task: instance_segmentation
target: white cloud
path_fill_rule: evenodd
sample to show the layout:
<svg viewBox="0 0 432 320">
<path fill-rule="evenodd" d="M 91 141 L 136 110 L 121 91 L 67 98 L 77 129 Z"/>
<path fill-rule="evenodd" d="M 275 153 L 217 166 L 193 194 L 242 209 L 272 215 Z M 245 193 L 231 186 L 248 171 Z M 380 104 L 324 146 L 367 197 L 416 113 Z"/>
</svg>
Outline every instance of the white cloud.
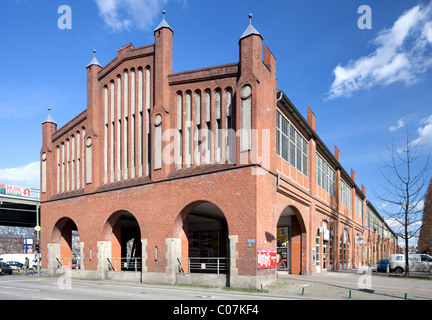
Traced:
<svg viewBox="0 0 432 320">
<path fill-rule="evenodd" d="M 428 146 L 432 146 L 432 115 L 431 115 L 427 118 L 423 119 L 420 123 L 422 126 L 419 127 L 417 131 L 418 131 L 419 137 L 412 141 L 413 144 L 420 144 Z"/>
<path fill-rule="evenodd" d="M 26 187 L 32 187 L 39 188 L 40 182 L 40 162 L 32 162 L 21 167 L 13 168 L 0 169 L 0 183 L 9 184 Z"/>
<path fill-rule="evenodd" d="M 333 71 L 335 78 L 331 86 L 327 99 L 333 99 L 344 96 L 349 97 L 357 90 L 370 88 L 375 85 L 388 85 L 398 81 L 402 81 L 409 85 L 418 81 L 418 76 L 432 67 L 432 56 L 431 52 L 432 42 L 432 1 L 426 6 L 418 5 L 403 13 L 396 21 L 391 29 L 385 29 L 381 31 L 374 41 L 377 46 L 376 51 L 355 61 L 351 61 L 344 67 L 339 64 Z"/>
<path fill-rule="evenodd" d="M 394 131 L 395 131 L 399 129 L 405 125 L 405 123 L 403 119 L 404 118 L 402 118 L 398 120 L 397 125 L 393 126 L 392 126 L 388 129 L 393 132 Z"/>
<path fill-rule="evenodd" d="M 109 28 L 113 31 L 118 32 L 125 30 L 129 30 L 133 27 L 143 30 L 149 30 L 156 27 L 156 17 L 162 18 L 161 12 L 163 8 L 169 0 L 94 0 L 98 6 L 100 14 Z"/>
</svg>

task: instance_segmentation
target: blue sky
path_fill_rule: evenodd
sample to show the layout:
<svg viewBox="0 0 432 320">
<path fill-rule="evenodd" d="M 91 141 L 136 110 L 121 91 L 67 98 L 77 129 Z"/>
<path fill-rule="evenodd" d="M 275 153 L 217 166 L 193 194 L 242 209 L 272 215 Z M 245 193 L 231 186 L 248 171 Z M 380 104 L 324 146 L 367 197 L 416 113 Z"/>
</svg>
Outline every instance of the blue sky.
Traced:
<svg viewBox="0 0 432 320">
<path fill-rule="evenodd" d="M 366 185 L 369 199 L 377 206 L 372 190 L 380 194 L 383 181 L 378 169 L 387 158 L 387 149 L 392 141 L 397 145 L 403 143 L 406 126 L 427 155 L 432 150 L 432 4 L 428 1 L 386 0 L 381 1 L 311 0 L 226 1 L 178 0 L 37 0 L 3 0 L 0 4 L 0 24 L 2 48 L 0 55 L 0 127 L 2 132 L 0 142 L 0 183 L 38 187 L 39 153 L 41 145 L 41 123 L 45 118 L 49 106 L 59 128 L 86 108 L 86 66 L 93 56 L 92 50 L 96 49 L 98 59 L 103 66 L 115 57 L 119 48 L 131 42 L 136 47 L 154 43 L 153 31 L 162 18 L 161 9 L 167 10 L 166 19 L 174 31 L 174 47 L 173 70 L 177 72 L 238 61 L 238 40 L 249 23 L 248 14 L 253 13 L 253 24 L 277 59 L 278 88 L 282 89 L 305 117 L 307 105 L 311 107 L 317 118 L 317 133 L 332 151 L 335 144 L 340 149 L 342 166 L 349 172 L 352 167 L 356 173 L 356 183 Z M 72 11 L 72 29 L 58 29 L 58 19 L 63 15 L 57 11 L 61 5 L 68 5 Z M 359 29 L 357 20 L 363 15 L 357 11 L 361 5 L 370 5 L 373 29 Z"/>
</svg>

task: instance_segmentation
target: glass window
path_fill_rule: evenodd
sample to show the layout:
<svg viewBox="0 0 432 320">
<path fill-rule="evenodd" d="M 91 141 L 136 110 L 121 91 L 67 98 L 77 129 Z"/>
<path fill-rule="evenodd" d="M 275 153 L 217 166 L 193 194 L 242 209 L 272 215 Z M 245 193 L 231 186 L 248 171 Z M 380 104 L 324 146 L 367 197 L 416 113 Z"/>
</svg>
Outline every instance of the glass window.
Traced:
<svg viewBox="0 0 432 320">
<path fill-rule="evenodd" d="M 351 189 L 345 181 L 341 179 L 340 189 L 341 193 L 341 203 L 347 208 L 351 210 L 352 210 L 352 196 Z"/>
<path fill-rule="evenodd" d="M 316 162 L 316 174 L 317 178 L 316 180 L 316 184 L 328 193 L 335 198 L 336 194 L 335 189 L 336 191 L 336 173 L 328 163 L 317 153 Z"/>
<path fill-rule="evenodd" d="M 292 124 L 278 111 L 277 116 L 277 154 L 306 176 L 308 176 L 308 143 Z"/>
</svg>

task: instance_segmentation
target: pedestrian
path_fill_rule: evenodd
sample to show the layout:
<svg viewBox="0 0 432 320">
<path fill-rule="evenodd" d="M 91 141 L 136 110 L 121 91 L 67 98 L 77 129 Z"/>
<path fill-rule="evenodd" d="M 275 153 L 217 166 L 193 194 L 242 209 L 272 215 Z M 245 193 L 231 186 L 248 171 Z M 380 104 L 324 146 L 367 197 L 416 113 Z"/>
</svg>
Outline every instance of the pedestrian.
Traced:
<svg viewBox="0 0 432 320">
<path fill-rule="evenodd" d="M 25 274 L 28 275 L 29 261 L 28 257 L 26 257 L 25 260 L 24 266 Z"/>
</svg>

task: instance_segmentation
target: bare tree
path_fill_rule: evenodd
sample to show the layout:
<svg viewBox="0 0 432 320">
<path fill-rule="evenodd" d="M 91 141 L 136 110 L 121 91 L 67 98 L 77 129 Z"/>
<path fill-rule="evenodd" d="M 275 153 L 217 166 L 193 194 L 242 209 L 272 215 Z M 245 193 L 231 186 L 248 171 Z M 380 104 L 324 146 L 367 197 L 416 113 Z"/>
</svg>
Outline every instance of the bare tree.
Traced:
<svg viewBox="0 0 432 320">
<path fill-rule="evenodd" d="M 424 192 L 424 188 L 428 181 L 429 156 L 427 157 L 425 165 L 419 169 L 417 164 L 422 156 L 418 146 L 410 138 L 408 130 L 406 130 L 406 141 L 403 147 L 395 147 L 393 143 L 389 149 L 390 162 L 384 164 L 384 170 L 379 170 L 387 183 L 383 188 L 387 194 L 380 196 L 376 196 L 386 205 L 381 207 L 389 218 L 393 219 L 401 225 L 401 230 L 396 230 L 397 236 L 405 241 L 405 259 L 406 263 L 405 276 L 409 277 L 409 264 L 408 262 L 409 240 L 417 235 L 421 225 L 422 215 L 422 211 L 421 203 L 423 199 Z"/>
<path fill-rule="evenodd" d="M 35 238 L 35 232 L 33 229 L 27 228 L 7 226 L 0 226 L 0 253 L 10 253 L 23 252 L 23 238 Z"/>
</svg>

